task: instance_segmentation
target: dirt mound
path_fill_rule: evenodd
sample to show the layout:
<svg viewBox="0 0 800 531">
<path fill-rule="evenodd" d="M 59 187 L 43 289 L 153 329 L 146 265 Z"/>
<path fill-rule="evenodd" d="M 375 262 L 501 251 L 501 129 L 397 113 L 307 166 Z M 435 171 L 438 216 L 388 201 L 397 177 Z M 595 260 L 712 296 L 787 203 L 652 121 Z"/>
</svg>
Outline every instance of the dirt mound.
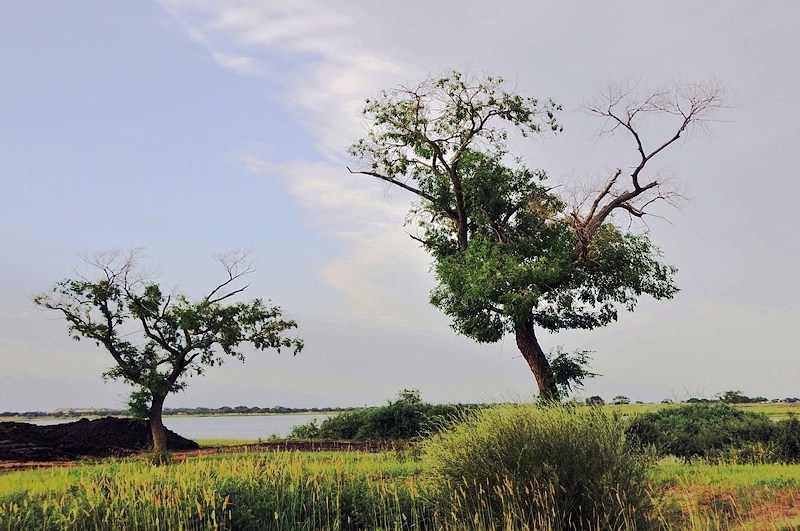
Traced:
<svg viewBox="0 0 800 531">
<path fill-rule="evenodd" d="M 110 417 L 93 420 L 82 419 L 74 422 L 41 426 L 27 423 L 11 422 L 0 422 L 0 461 L 41 461 L 70 460 L 88 457 L 98 457 L 121 456 L 144 450 L 152 446 L 152 439 L 148 422 Z M 192 450 L 200 447 L 196 443 L 167 430 L 167 445 L 169 450 Z"/>
</svg>

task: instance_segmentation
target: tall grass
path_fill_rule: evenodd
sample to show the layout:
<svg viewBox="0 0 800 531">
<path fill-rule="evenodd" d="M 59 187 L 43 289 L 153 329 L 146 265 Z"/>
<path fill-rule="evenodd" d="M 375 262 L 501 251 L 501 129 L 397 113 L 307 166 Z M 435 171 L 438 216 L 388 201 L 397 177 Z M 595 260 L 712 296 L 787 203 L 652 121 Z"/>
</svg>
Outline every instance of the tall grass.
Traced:
<svg viewBox="0 0 800 531">
<path fill-rule="evenodd" d="M 414 479 L 418 467 L 413 462 L 401 463 L 390 455 L 350 455 L 323 456 L 286 453 L 274 453 L 195 459 L 166 466 L 153 466 L 138 462 L 124 462 L 68 469 L 57 469 L 13 475 L 15 484 L 8 484 L 11 475 L 0 476 L 0 529 L 84 530 L 97 529 L 132 530 L 249 529 L 301 530 L 390 529 L 419 528 L 426 513 Z"/>
<path fill-rule="evenodd" d="M 633 529 L 647 527 L 650 502 L 647 492 L 647 458 L 631 451 L 626 443 L 624 422 L 596 408 L 578 408 L 559 405 L 541 406 L 517 405 L 500 407 L 468 413 L 462 421 L 448 430 L 433 436 L 425 444 L 426 475 L 441 513 L 449 513 L 453 521 L 485 521 L 486 528 L 511 529 Z"/>
</svg>

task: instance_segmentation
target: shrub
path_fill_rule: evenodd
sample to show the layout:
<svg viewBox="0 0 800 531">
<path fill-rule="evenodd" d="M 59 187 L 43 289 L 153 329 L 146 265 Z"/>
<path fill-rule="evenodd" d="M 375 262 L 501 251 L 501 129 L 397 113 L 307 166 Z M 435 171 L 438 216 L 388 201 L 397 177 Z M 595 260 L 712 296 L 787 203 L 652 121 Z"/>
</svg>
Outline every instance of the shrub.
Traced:
<svg viewBox="0 0 800 531">
<path fill-rule="evenodd" d="M 288 434 L 288 438 L 293 439 L 316 439 L 320 437 L 320 427 L 317 423 L 317 419 L 313 419 L 305 424 L 297 425 L 292 427 L 290 433 Z"/>
<path fill-rule="evenodd" d="M 438 430 L 446 424 L 448 420 L 456 416 L 462 411 L 480 406 L 468 405 L 437 405 L 421 402 L 418 392 L 405 390 L 399 394 L 398 399 L 384 406 L 344 412 L 327 418 L 322 423 L 319 429 L 319 437 L 328 440 L 410 440 Z"/>
<path fill-rule="evenodd" d="M 370 411 L 366 409 L 342 412 L 327 418 L 323 421 L 320 427 L 320 438 L 328 440 L 355 440 L 361 429 L 366 423 L 366 419 Z"/>
<path fill-rule="evenodd" d="M 751 456 L 760 455 L 763 460 L 773 460 L 770 454 L 775 443 L 772 439 L 776 426 L 766 415 L 742 410 L 725 403 L 710 405 L 700 403 L 679 406 L 639 415 L 632 420 L 628 429 L 629 436 L 637 445 L 652 445 L 660 455 L 673 455 L 688 461 L 697 458 L 713 460 L 753 461 Z M 737 455 L 743 456 L 740 460 Z"/>
<path fill-rule="evenodd" d="M 487 528 L 615 529 L 644 527 L 651 506 L 647 491 L 647 468 L 649 460 L 642 455 L 633 453 L 626 443 L 624 422 L 596 408 L 583 408 L 552 404 L 539 406 L 524 405 L 495 407 L 466 413 L 460 422 L 423 443 L 426 475 L 430 490 L 442 517 L 460 521 L 480 522 Z"/>
<path fill-rule="evenodd" d="M 800 459 L 800 421 L 795 415 L 790 415 L 788 419 L 776 423 L 774 430 L 774 443 L 778 457 L 781 461 L 789 463 L 797 463 Z"/>
</svg>

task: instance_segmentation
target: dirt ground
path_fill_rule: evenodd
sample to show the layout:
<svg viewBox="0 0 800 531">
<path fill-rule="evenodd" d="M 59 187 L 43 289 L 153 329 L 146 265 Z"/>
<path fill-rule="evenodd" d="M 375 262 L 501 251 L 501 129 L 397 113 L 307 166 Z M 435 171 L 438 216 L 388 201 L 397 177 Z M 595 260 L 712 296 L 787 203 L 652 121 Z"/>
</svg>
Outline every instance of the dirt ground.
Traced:
<svg viewBox="0 0 800 531">
<path fill-rule="evenodd" d="M 152 445 L 152 440 L 149 425 L 144 421 L 111 417 L 92 420 L 82 419 L 75 422 L 47 425 L 38 425 L 21 422 L 0 422 L 0 461 L 70 461 L 78 459 L 124 456 L 143 451 Z M 194 450 L 200 448 L 196 443 L 167 430 L 167 445 L 170 450 Z"/>
</svg>

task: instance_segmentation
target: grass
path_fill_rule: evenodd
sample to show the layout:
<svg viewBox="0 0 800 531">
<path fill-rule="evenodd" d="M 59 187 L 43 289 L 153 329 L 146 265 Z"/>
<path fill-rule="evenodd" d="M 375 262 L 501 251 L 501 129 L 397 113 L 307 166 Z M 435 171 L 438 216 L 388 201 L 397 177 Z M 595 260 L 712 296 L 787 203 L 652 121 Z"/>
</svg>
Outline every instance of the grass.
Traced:
<svg viewBox="0 0 800 531">
<path fill-rule="evenodd" d="M 428 500 L 423 465 L 411 452 L 389 452 L 376 454 L 275 452 L 271 453 L 224 454 L 191 459 L 165 466 L 153 466 L 141 460 L 110 460 L 100 464 L 35 470 L 0 474 L 0 530 L 35 529 L 296 529 L 300 530 L 369 529 L 493 529 L 478 513 L 472 521 L 453 522 L 435 514 Z M 800 465 L 714 465 L 663 460 L 654 468 L 651 478 L 659 528 L 669 530 L 772 530 L 800 528 Z"/>
<path fill-rule="evenodd" d="M 800 403 L 755 403 L 751 404 L 734 404 L 734 407 L 740 408 L 746 411 L 757 413 L 763 413 L 774 419 L 785 419 L 792 415 L 800 416 Z M 603 407 L 607 410 L 615 412 L 627 417 L 639 414 L 654 412 L 667 408 L 673 408 L 685 405 L 684 403 L 677 403 L 673 404 L 635 404 L 615 405 L 609 404 Z"/>
<path fill-rule="evenodd" d="M 664 528 L 701 531 L 734 529 L 743 530 L 775 530 L 800 529 L 800 465 L 763 464 L 759 465 L 725 465 L 701 463 L 685 464 L 676 460 L 664 460 L 654 470 L 653 482 L 655 486 L 653 494 Z"/>
<path fill-rule="evenodd" d="M 396 529 L 399 522 L 417 523 L 426 515 L 414 483 L 420 465 L 399 458 L 394 454 L 307 454 L 279 453 L 237 454 L 194 459 L 165 466 L 153 466 L 141 461 L 111 461 L 98 465 L 0 474 L 0 529 L 106 529 L 125 530 L 154 529 Z"/>
</svg>

